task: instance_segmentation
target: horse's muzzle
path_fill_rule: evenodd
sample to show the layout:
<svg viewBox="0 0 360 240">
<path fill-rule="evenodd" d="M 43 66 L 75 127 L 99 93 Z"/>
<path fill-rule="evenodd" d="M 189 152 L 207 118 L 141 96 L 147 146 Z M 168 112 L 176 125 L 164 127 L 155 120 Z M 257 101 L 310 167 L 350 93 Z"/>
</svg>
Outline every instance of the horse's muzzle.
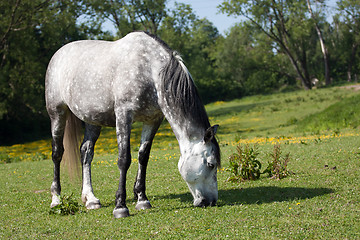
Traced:
<svg viewBox="0 0 360 240">
<path fill-rule="evenodd" d="M 202 198 L 197 198 L 199 199 L 195 199 L 194 204 L 195 207 L 206 207 L 210 206 L 211 207 L 216 205 L 216 200 L 210 201 L 206 199 Z"/>
</svg>

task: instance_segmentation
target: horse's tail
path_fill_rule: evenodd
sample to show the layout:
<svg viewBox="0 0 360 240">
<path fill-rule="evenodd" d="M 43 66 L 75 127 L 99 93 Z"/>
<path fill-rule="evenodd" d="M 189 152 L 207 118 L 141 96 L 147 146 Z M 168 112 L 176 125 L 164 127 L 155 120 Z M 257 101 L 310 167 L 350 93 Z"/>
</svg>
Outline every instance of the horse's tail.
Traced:
<svg viewBox="0 0 360 240">
<path fill-rule="evenodd" d="M 75 180 L 80 178 L 81 174 L 80 166 L 81 162 L 80 157 L 80 151 L 79 147 L 81 139 L 81 129 L 82 127 L 81 120 L 76 117 L 70 110 L 67 116 L 63 142 L 64 146 L 63 163 L 68 170 L 71 180 Z"/>
</svg>

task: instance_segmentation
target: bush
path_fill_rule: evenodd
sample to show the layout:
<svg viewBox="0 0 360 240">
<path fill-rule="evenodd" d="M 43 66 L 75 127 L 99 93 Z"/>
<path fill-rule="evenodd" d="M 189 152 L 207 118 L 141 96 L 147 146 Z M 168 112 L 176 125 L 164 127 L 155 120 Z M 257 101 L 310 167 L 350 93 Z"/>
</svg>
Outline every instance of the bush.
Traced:
<svg viewBox="0 0 360 240">
<path fill-rule="evenodd" d="M 285 154 L 285 156 L 281 156 L 282 154 L 280 145 L 276 144 L 278 145 L 274 145 L 274 149 L 272 153 L 268 155 L 271 157 L 271 161 L 268 162 L 268 166 L 263 173 L 263 174 L 267 173 L 270 178 L 277 179 L 279 180 L 288 176 L 290 173 L 287 169 L 288 163 L 290 159 L 290 153 Z"/>
<path fill-rule="evenodd" d="M 280 145 L 275 145 L 272 153 L 267 155 L 272 159 L 268 163 L 267 168 L 261 173 L 261 167 L 262 165 L 258 158 L 259 153 L 257 144 L 252 147 L 248 144 L 243 147 L 239 144 L 237 147 L 237 152 L 230 156 L 229 160 L 230 166 L 228 170 L 231 174 L 227 181 L 231 181 L 235 182 L 237 181 L 254 180 L 259 179 L 261 174 L 267 174 L 270 178 L 279 180 L 286 177 L 292 173 L 287 169 L 290 158 L 290 153 L 285 154 L 285 156 L 282 156 L 281 148 Z"/>
<path fill-rule="evenodd" d="M 247 143 L 243 149 L 240 144 L 237 147 L 237 153 L 233 154 L 230 158 L 230 171 L 233 175 L 227 180 L 232 181 L 254 180 L 259 178 L 261 173 L 260 171 L 261 167 L 261 164 L 257 157 L 259 153 L 256 144 L 254 147 L 250 147 Z"/>
</svg>

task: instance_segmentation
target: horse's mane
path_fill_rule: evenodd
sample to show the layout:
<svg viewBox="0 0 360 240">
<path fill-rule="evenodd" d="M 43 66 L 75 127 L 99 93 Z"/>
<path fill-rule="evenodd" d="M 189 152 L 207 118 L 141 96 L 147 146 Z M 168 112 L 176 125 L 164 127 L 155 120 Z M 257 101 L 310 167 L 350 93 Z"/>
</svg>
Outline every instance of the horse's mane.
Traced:
<svg viewBox="0 0 360 240">
<path fill-rule="evenodd" d="M 156 36 L 149 33 L 145 33 L 157 41 L 170 55 L 170 59 L 161 72 L 161 78 L 162 80 L 161 89 L 165 96 L 167 103 L 171 109 L 175 110 L 182 117 L 188 117 L 197 124 L 198 124 L 206 130 L 210 125 L 207 114 L 191 75 L 185 65 L 181 57 L 177 52 L 172 50 L 165 42 Z"/>
<path fill-rule="evenodd" d="M 201 100 L 191 75 L 178 52 L 172 50 L 165 42 L 156 36 L 148 33 L 147 34 L 158 42 L 169 54 L 171 56 L 168 62 L 161 72 L 161 76 L 162 80 L 161 89 L 165 96 L 168 105 L 173 111 L 177 111 L 178 116 L 185 118 L 190 118 L 194 123 L 199 125 L 200 128 L 207 129 L 211 126 L 204 106 Z M 218 143 L 214 137 L 212 141 L 216 148 L 215 152 L 219 168 L 220 166 L 220 149 Z"/>
<path fill-rule="evenodd" d="M 189 117 L 194 123 L 198 124 L 206 130 L 210 125 L 207 114 L 191 75 L 188 71 L 183 62 L 181 58 L 177 52 L 172 52 L 170 60 L 165 67 L 162 72 L 162 89 L 165 94 L 166 99 L 168 104 L 170 108 L 176 110 L 180 116 L 185 117 Z"/>
</svg>

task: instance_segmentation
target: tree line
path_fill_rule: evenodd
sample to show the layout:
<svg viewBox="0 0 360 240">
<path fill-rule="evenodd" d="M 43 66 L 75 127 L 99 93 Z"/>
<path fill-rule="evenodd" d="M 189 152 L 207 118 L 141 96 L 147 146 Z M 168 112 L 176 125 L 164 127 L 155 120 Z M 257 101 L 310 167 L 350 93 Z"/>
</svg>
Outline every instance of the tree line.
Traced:
<svg viewBox="0 0 360 240">
<path fill-rule="evenodd" d="M 327 85 L 345 81 L 357 81 L 360 67 L 360 2 L 356 0 L 337 0 L 335 9 L 330 8 L 325 0 L 254 0 L 224 0 L 218 7 L 219 12 L 241 17 L 238 23 L 222 35 L 213 24 L 205 18 L 199 18 L 189 4 L 175 3 L 174 7 L 169 8 L 167 0 L 11 0 L 0 1 L 0 144 L 10 144 L 16 141 L 25 141 L 36 136 L 49 132 L 49 124 L 44 101 L 44 79 L 47 65 L 54 52 L 68 42 L 83 39 L 93 39 L 116 40 L 133 31 L 140 30 L 147 31 L 158 36 L 181 54 L 194 78 L 204 103 L 219 100 L 228 100 L 254 94 L 265 94 L 275 91 L 301 88 L 310 89 L 316 85 Z M 117 31 L 111 32 L 104 30 L 104 24 L 112 24 Z M 331 9 L 334 14 L 330 22 L 328 15 Z"/>
</svg>

